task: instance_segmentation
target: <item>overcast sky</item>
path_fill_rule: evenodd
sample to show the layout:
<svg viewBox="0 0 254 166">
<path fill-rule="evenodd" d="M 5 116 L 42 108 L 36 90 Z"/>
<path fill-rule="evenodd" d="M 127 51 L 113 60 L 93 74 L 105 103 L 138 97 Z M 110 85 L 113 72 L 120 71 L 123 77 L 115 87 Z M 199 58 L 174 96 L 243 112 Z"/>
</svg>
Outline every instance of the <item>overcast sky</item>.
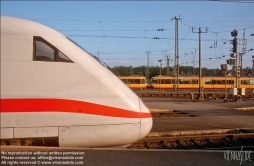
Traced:
<svg viewBox="0 0 254 166">
<path fill-rule="evenodd" d="M 226 59 L 231 58 L 229 57 L 231 46 L 229 40 L 232 40 L 231 33 L 234 29 L 238 30 L 238 38 L 247 39 L 247 50 L 254 47 L 254 36 L 250 36 L 254 31 L 254 3 L 227 2 L 207 1 L 138 1 L 126 1 L 122 2 L 110 1 L 102 1 L 98 2 L 86 1 L 60 1 L 56 2 L 34 1 L 13 1 L 9 2 L 5 1 L 1 1 L 1 15 L 12 16 L 32 20 L 46 25 L 59 31 L 76 42 L 89 52 L 99 57 L 111 67 L 123 65 L 124 66 L 136 66 L 147 65 L 147 52 L 150 51 L 150 66 L 158 66 L 158 59 L 162 59 L 163 66 L 167 65 L 165 56 L 171 57 L 170 66 L 172 66 L 174 58 L 175 34 L 175 18 L 181 18 L 178 23 L 179 35 L 179 59 L 180 65 L 184 65 L 193 66 L 193 58 L 194 56 L 195 66 L 198 67 L 198 28 L 200 27 L 203 33 L 201 34 L 202 44 L 202 66 L 209 68 L 220 68 L 220 64 L 226 63 Z M 252 67 L 251 58 L 254 52 L 247 52 L 243 58 L 243 67 Z"/>
</svg>

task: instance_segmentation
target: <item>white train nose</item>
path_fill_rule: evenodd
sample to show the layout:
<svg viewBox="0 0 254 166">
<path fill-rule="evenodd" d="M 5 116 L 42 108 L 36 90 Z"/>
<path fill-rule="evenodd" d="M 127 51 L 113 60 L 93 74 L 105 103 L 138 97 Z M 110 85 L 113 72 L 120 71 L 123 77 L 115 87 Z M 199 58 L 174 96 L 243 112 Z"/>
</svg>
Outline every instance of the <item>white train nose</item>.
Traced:
<svg viewBox="0 0 254 166">
<path fill-rule="evenodd" d="M 150 131 L 152 127 L 153 122 L 151 113 L 150 111 L 146 106 L 140 98 L 140 102 L 141 116 L 141 120 L 140 135 L 140 139 L 144 138 Z"/>
</svg>

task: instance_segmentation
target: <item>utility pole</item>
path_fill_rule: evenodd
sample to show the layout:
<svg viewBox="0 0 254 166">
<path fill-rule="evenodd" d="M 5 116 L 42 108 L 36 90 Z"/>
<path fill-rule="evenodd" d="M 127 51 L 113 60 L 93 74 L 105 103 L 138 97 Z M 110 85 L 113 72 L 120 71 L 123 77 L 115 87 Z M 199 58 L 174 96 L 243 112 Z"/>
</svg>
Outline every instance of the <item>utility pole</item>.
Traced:
<svg viewBox="0 0 254 166">
<path fill-rule="evenodd" d="M 160 91 L 161 93 L 161 79 L 162 75 L 161 77 L 161 72 L 162 62 L 161 64 L 162 60 L 161 59 L 157 61 L 160 63 L 160 77 L 159 75 L 160 80 L 159 85 Z"/>
<path fill-rule="evenodd" d="M 175 51 L 174 66 L 174 80 L 175 82 L 173 83 L 177 85 L 174 85 L 175 91 L 177 90 L 175 89 L 179 90 L 179 54 L 178 39 L 178 20 L 181 20 L 181 18 L 176 18 L 176 15 L 175 17 L 170 20 L 173 20 L 174 18 L 175 22 Z"/>
<path fill-rule="evenodd" d="M 170 56 L 169 58 L 167 54 L 166 57 L 166 64 L 167 68 L 166 75 L 169 76 L 169 64 Z"/>
<path fill-rule="evenodd" d="M 149 83 L 149 60 L 150 52 L 148 51 L 146 52 L 147 56 L 147 62 L 146 75 L 147 83 Z"/>
<path fill-rule="evenodd" d="M 203 100 L 204 99 L 203 94 L 203 86 L 201 84 L 201 78 L 202 74 L 201 71 L 202 73 L 201 67 L 202 69 L 202 65 L 201 50 L 201 33 L 207 33 L 207 26 L 205 31 L 202 31 L 200 27 L 199 28 L 198 32 L 195 32 L 193 26 L 192 28 L 192 32 L 194 33 L 198 33 L 199 35 L 199 100 Z"/>
<path fill-rule="evenodd" d="M 195 74 L 195 62 L 194 53 L 193 56 L 193 77 Z"/>
<path fill-rule="evenodd" d="M 191 52 L 193 56 L 193 77 L 195 74 L 195 62 L 194 53 L 192 52 Z M 195 54 L 196 54 L 196 48 L 195 50 Z"/>
<path fill-rule="evenodd" d="M 167 51 L 168 50 L 162 50 L 162 54 L 165 54 L 166 61 L 166 65 L 167 69 L 166 72 L 166 76 L 169 76 L 169 64 L 170 56 L 168 56 Z"/>
<path fill-rule="evenodd" d="M 243 62 L 242 64 L 243 60 L 243 57 L 241 57 L 245 54 L 244 53 L 242 54 L 240 56 L 240 61 L 241 65 L 240 70 L 240 76 L 243 76 L 243 71 L 242 70 Z M 244 30 L 243 37 L 243 42 L 245 38 L 245 28 Z M 245 52 L 246 48 L 244 47 L 247 45 L 243 45 L 244 52 Z"/>
<path fill-rule="evenodd" d="M 240 61 L 240 76 L 243 76 L 243 70 L 242 72 L 243 62 L 242 64 L 243 60 L 243 55 L 245 55 L 246 51 L 247 43 L 247 39 L 245 39 L 245 30 L 244 28 L 243 39 L 242 40 L 238 39 L 238 41 L 239 47 L 238 45 L 239 50 L 238 53 L 239 51 Z M 240 46 L 242 46 L 242 48 L 240 51 Z"/>
</svg>

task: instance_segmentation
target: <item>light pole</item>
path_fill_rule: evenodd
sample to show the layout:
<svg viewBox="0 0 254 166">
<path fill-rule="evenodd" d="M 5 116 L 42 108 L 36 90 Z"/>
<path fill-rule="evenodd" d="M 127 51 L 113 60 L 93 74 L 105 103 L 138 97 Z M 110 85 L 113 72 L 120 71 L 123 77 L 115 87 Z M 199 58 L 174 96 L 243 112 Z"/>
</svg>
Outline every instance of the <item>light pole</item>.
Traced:
<svg viewBox="0 0 254 166">
<path fill-rule="evenodd" d="M 223 71 L 225 75 L 225 93 L 224 102 L 227 102 L 227 85 L 226 87 L 227 83 L 227 78 L 226 80 L 227 74 L 227 64 L 223 64 L 222 63 L 221 68 Z"/>
<path fill-rule="evenodd" d="M 161 59 L 157 61 L 160 63 L 160 74 L 159 79 L 160 77 L 159 88 L 161 93 L 161 71 L 162 63 L 161 65 L 162 60 Z"/>
<path fill-rule="evenodd" d="M 198 31 L 199 32 L 194 32 L 194 28 L 192 27 L 193 34 L 194 33 L 198 33 L 199 35 L 199 100 L 203 100 L 204 99 L 203 92 L 203 88 L 201 79 L 202 75 L 201 70 L 202 72 L 202 66 L 201 62 L 202 64 L 201 55 L 201 33 L 207 33 L 207 28 L 206 26 L 206 31 L 202 31 L 200 27 Z"/>
<path fill-rule="evenodd" d="M 195 53 L 191 52 L 193 55 L 193 75 L 195 75 L 195 63 L 194 54 Z"/>
</svg>

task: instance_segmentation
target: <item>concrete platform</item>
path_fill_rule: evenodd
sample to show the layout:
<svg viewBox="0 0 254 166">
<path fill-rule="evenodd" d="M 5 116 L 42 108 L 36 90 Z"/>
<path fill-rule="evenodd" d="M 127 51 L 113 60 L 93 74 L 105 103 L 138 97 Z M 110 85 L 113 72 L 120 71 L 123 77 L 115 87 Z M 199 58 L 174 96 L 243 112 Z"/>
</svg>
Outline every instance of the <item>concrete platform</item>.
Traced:
<svg viewBox="0 0 254 166">
<path fill-rule="evenodd" d="M 228 100 L 228 102 L 224 104 L 223 100 L 212 100 L 191 102 L 188 100 L 173 99 L 163 98 L 141 98 L 144 102 L 152 111 L 156 110 L 157 111 L 176 111 L 180 113 L 186 113 L 195 117 L 173 117 L 165 118 L 153 117 L 153 126 L 151 132 L 160 132 L 183 131 L 204 130 L 225 129 L 248 128 L 254 128 L 254 99 L 245 99 L 241 102 L 236 102 L 232 100 Z"/>
</svg>

